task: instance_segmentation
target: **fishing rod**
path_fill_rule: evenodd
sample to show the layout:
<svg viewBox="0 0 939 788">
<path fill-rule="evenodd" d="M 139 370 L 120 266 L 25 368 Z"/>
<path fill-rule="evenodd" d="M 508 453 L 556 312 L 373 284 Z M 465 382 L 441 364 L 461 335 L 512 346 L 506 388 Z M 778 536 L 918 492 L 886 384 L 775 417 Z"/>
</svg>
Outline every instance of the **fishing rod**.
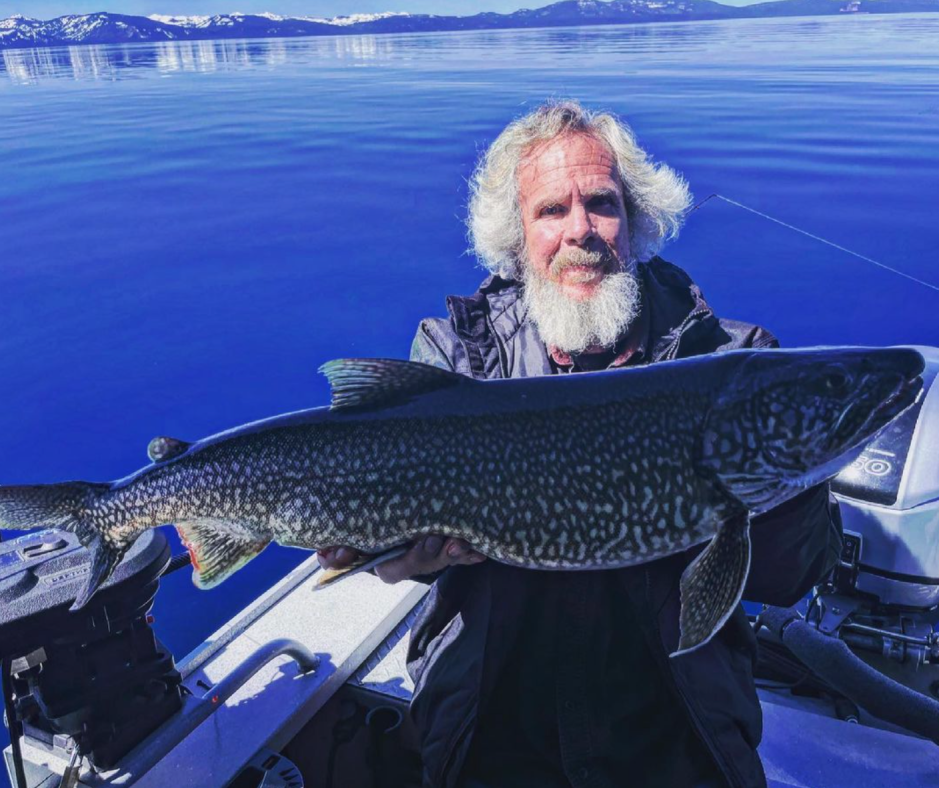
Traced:
<svg viewBox="0 0 939 788">
<path fill-rule="evenodd" d="M 749 212 L 783 227 L 857 258 L 868 263 L 927 288 L 939 292 L 939 285 L 918 278 L 884 263 L 854 251 L 827 239 L 744 204 L 738 201 L 715 192 L 699 202 L 689 211 L 689 215 L 695 212 L 712 200 L 717 199 L 736 207 Z"/>
</svg>

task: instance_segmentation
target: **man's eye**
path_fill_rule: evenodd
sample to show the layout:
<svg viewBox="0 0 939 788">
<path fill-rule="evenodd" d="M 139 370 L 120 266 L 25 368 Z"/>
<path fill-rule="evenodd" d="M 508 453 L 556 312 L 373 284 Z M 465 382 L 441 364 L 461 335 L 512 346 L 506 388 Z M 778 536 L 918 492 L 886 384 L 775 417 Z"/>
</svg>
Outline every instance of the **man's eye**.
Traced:
<svg viewBox="0 0 939 788">
<path fill-rule="evenodd" d="M 539 215 L 544 216 L 556 215 L 560 214 L 563 210 L 563 206 L 559 205 L 550 205 L 544 207 L 540 210 Z"/>
</svg>

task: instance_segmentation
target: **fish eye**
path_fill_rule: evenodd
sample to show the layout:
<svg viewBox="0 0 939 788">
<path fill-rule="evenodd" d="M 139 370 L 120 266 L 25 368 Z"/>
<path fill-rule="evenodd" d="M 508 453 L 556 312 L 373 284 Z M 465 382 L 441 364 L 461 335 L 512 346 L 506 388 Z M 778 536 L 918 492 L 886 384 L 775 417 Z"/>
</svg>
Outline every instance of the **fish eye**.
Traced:
<svg viewBox="0 0 939 788">
<path fill-rule="evenodd" d="M 832 393 L 846 393 L 850 386 L 850 379 L 848 375 L 842 371 L 835 370 L 827 373 L 823 380 L 826 390 Z"/>
</svg>

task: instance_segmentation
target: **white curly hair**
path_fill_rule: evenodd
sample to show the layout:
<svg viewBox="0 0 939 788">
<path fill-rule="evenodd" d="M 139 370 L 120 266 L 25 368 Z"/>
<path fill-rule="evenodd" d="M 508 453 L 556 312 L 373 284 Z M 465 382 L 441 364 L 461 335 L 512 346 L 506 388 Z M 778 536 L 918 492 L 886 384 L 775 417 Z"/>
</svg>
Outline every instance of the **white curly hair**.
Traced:
<svg viewBox="0 0 939 788">
<path fill-rule="evenodd" d="M 652 164 L 649 156 L 638 144 L 630 128 L 616 116 L 605 112 L 591 112 L 574 100 L 546 103 L 512 123 L 500 134 L 480 159 L 470 180 L 470 197 L 467 223 L 473 252 L 485 267 L 504 278 L 522 279 L 519 264 L 523 258 L 524 242 L 518 183 L 519 164 L 534 145 L 571 133 L 590 134 L 607 145 L 613 154 L 623 187 L 629 226 L 630 262 L 646 261 L 658 253 L 664 243 L 677 235 L 691 203 L 691 195 L 684 179 L 665 164 Z"/>
</svg>

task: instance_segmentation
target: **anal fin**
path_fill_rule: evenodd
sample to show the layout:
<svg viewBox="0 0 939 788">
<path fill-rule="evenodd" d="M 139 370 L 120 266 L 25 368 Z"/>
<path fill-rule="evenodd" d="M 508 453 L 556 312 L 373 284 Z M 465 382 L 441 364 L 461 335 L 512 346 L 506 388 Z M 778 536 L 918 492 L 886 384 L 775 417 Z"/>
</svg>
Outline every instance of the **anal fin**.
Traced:
<svg viewBox="0 0 939 788">
<path fill-rule="evenodd" d="M 411 545 L 398 546 L 379 554 L 368 554 L 361 556 L 359 560 L 345 567 L 332 569 L 325 569 L 317 574 L 313 590 L 318 591 L 333 585 L 341 580 L 356 574 L 370 570 L 387 561 L 398 557 L 407 552 Z"/>
<path fill-rule="evenodd" d="M 681 603 L 679 648 L 669 656 L 673 657 L 693 651 L 709 642 L 725 623 L 741 600 L 750 565 L 749 513 L 746 512 L 723 523 L 705 550 L 685 569 L 680 581 Z"/>
<path fill-rule="evenodd" d="M 241 568 L 261 552 L 271 541 L 270 535 L 257 535 L 239 524 L 216 519 L 205 518 L 177 523 L 176 527 L 181 539 L 191 556 L 194 569 L 193 584 L 202 589 L 209 589 L 219 584 Z"/>
</svg>

